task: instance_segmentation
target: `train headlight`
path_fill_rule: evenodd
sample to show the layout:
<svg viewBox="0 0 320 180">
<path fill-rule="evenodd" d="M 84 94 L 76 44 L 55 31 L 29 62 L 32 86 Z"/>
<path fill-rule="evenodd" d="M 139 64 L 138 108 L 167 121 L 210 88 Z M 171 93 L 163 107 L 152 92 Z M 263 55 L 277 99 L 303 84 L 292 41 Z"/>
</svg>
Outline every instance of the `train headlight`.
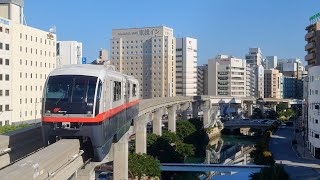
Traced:
<svg viewBox="0 0 320 180">
<path fill-rule="evenodd" d="M 92 111 L 87 111 L 87 114 L 92 114 Z"/>
<path fill-rule="evenodd" d="M 52 112 L 50 110 L 46 110 L 46 113 L 49 114 Z"/>
</svg>

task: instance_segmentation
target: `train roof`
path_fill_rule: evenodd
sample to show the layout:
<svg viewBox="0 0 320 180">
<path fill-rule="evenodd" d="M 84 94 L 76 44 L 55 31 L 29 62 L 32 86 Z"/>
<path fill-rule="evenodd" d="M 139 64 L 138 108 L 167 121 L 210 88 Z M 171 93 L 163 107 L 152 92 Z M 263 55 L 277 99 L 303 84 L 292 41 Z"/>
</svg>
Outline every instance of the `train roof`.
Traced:
<svg viewBox="0 0 320 180">
<path fill-rule="evenodd" d="M 73 65 L 68 65 L 57 68 L 52 71 L 51 70 L 50 76 L 65 75 L 79 75 L 92 76 L 99 77 L 101 74 L 106 73 L 110 73 L 116 75 L 123 75 L 119 72 L 117 72 L 113 70 L 108 69 L 107 67 L 103 65 L 85 64 L 77 64 Z"/>
</svg>

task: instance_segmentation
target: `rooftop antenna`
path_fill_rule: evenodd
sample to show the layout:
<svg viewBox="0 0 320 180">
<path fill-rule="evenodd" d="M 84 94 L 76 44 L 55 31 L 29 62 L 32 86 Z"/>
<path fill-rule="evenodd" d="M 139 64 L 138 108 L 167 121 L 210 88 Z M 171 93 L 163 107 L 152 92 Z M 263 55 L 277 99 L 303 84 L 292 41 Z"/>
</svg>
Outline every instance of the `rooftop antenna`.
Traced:
<svg viewBox="0 0 320 180">
<path fill-rule="evenodd" d="M 56 26 L 53 25 L 49 30 L 50 33 L 56 34 Z"/>
</svg>

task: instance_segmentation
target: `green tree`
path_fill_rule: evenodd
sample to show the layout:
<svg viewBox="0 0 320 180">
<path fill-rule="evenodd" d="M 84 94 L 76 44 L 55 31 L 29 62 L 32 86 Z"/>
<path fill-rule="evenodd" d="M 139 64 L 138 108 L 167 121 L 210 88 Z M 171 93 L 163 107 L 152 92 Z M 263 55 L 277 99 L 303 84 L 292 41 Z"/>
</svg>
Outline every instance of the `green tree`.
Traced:
<svg viewBox="0 0 320 180">
<path fill-rule="evenodd" d="M 184 121 L 185 120 L 181 121 L 177 121 L 176 129 L 176 133 L 179 138 L 183 140 L 187 137 L 194 133 L 195 131 L 196 133 L 196 129 L 195 124 L 194 126 L 191 122 L 187 121 Z"/>
<path fill-rule="evenodd" d="M 271 112 L 270 110 L 267 116 L 268 119 L 273 119 L 273 120 L 277 119 L 278 115 L 276 111 L 271 110 Z"/>
<path fill-rule="evenodd" d="M 163 131 L 162 136 L 162 138 L 166 139 L 169 143 L 177 143 L 175 142 L 179 141 L 179 136 L 178 138 L 177 134 L 174 133 L 169 131 Z"/>
<path fill-rule="evenodd" d="M 250 179 L 253 180 L 288 180 L 290 179 L 288 174 L 286 172 L 282 166 L 278 165 L 275 164 L 275 165 L 261 169 L 260 172 L 256 173 L 250 175 Z"/>
<path fill-rule="evenodd" d="M 160 168 L 160 163 L 151 156 L 144 154 L 137 154 L 133 153 L 135 154 L 129 154 L 128 163 L 129 173 L 132 179 L 134 179 L 137 175 L 138 179 L 139 179 L 144 175 L 152 177 L 160 177 L 161 173 Z"/>
<path fill-rule="evenodd" d="M 180 141 L 176 143 L 176 147 L 175 148 L 176 152 L 178 152 L 183 158 L 183 162 L 185 161 L 188 156 L 193 156 L 195 154 L 194 149 L 195 149 L 193 145 L 191 144 L 184 143 Z"/>
<path fill-rule="evenodd" d="M 278 113 L 283 111 L 287 109 L 288 107 L 289 106 L 285 103 L 281 103 L 277 105 L 276 106 L 276 110 Z"/>
<path fill-rule="evenodd" d="M 253 111 L 252 119 L 263 119 L 264 117 L 263 113 L 260 108 L 255 108 Z"/>
</svg>

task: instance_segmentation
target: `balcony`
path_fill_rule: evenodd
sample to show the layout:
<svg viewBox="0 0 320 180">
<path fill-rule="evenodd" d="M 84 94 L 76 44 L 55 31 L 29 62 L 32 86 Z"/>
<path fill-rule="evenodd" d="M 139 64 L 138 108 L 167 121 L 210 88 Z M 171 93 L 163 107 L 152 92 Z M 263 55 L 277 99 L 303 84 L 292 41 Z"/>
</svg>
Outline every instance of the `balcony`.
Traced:
<svg viewBox="0 0 320 180">
<path fill-rule="evenodd" d="M 309 39 L 315 36 L 315 31 L 312 31 L 308 33 L 305 35 L 305 40 L 308 41 L 308 39 Z"/>
<path fill-rule="evenodd" d="M 305 51 L 309 51 L 307 50 L 311 49 L 315 47 L 315 43 L 313 42 L 309 43 L 305 46 Z"/>
<path fill-rule="evenodd" d="M 313 53 L 311 53 L 305 56 L 305 60 L 307 61 L 311 60 L 315 58 L 315 54 Z"/>
</svg>

